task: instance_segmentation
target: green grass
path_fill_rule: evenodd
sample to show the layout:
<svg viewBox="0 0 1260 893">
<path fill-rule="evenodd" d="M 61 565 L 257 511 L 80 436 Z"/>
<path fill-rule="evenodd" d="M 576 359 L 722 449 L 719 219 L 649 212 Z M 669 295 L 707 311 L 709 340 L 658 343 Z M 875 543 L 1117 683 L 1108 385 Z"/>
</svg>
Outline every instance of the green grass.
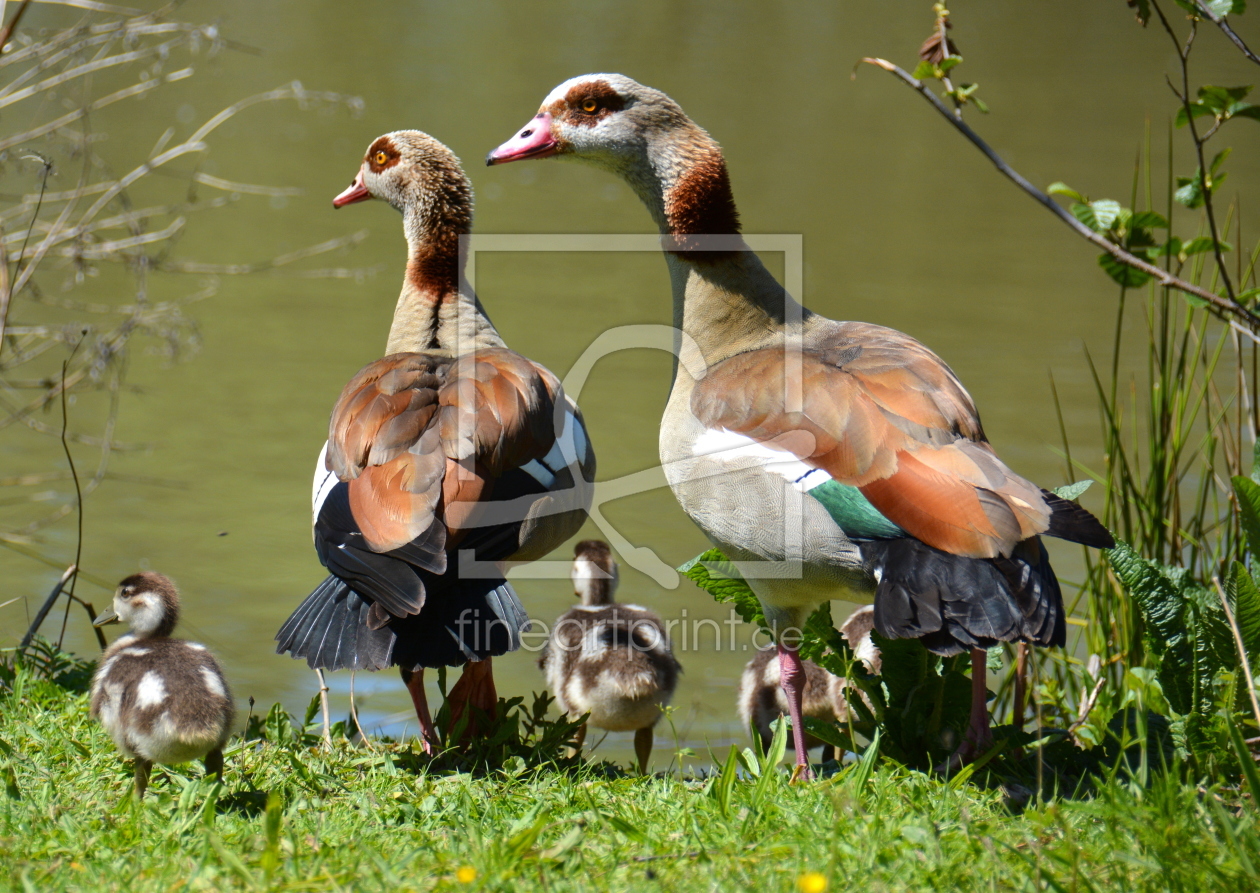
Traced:
<svg viewBox="0 0 1260 893">
<path fill-rule="evenodd" d="M 639 778 L 610 767 L 540 762 L 537 750 L 508 758 L 503 769 L 473 773 L 433 769 L 411 744 L 355 745 L 341 737 L 329 752 L 272 716 L 252 728 L 264 737 L 230 744 L 224 790 L 202 779 L 199 765 L 155 771 L 149 797 L 140 806 L 131 799 L 131 770 L 88 714 L 86 696 L 20 669 L 0 695 L 0 864 L 6 866 L 0 884 L 14 890 L 593 890 L 793 890 L 810 871 L 822 874 L 832 890 L 1255 890 L 1260 879 L 1260 831 L 1254 806 L 1239 804 L 1237 792 L 1198 789 L 1159 775 L 1145 789 L 1121 780 L 1100 781 L 1089 797 L 1053 800 L 1012 815 L 1001 793 L 885 765 L 865 774 L 860 763 L 818 783 L 790 785 L 786 770 L 720 775 L 715 779 Z M 83 679 L 72 672 L 60 677 L 67 685 Z"/>
</svg>

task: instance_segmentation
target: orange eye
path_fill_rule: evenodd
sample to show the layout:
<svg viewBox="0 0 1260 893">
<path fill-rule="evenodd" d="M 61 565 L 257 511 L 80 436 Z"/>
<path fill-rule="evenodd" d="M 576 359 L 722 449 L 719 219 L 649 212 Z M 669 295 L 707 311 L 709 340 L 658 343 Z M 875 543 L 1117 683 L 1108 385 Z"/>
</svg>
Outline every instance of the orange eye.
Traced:
<svg viewBox="0 0 1260 893">
<path fill-rule="evenodd" d="M 388 156 L 386 152 L 382 151 L 378 151 L 373 157 L 373 161 L 378 165 L 384 165 L 388 160 Z"/>
<path fill-rule="evenodd" d="M 595 112 L 598 106 L 596 99 L 589 97 L 582 101 L 582 110 L 589 113 Z"/>
</svg>

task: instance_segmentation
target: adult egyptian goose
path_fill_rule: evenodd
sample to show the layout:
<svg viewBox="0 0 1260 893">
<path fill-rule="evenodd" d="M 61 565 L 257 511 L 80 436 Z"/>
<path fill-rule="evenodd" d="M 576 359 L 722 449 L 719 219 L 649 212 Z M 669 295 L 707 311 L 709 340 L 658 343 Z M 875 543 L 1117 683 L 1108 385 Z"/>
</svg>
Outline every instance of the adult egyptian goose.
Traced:
<svg viewBox="0 0 1260 893">
<path fill-rule="evenodd" d="M 399 667 L 416 709 L 424 749 L 431 751 L 436 738 L 423 687 L 424 668 L 466 666 L 449 695 L 453 723 L 470 703 L 493 716 L 497 701 L 489 659 L 517 648 L 528 617 L 504 575 L 508 564 L 538 559 L 578 531 L 589 507 L 595 459 L 579 410 L 550 371 L 507 348 L 463 277 L 460 241 L 472 228 L 472 189 L 456 157 L 445 145 L 418 131 L 398 131 L 374 139 L 351 186 L 334 198 L 334 208 L 378 197 L 402 213 L 409 260 L 383 358 L 366 365 L 345 387 L 331 414 L 328 439 L 317 463 L 312 496 L 316 553 L 331 575 L 309 595 L 277 633 L 278 649 L 326 670 Z"/>
<path fill-rule="evenodd" d="M 674 694 L 681 667 L 673 655 L 666 631 L 658 615 L 638 605 L 615 603 L 614 596 L 619 579 L 617 565 L 606 542 L 588 539 L 577 544 L 571 574 L 576 594 L 582 602 L 558 618 L 538 662 L 560 709 L 573 717 L 589 714 L 588 724 L 610 731 L 635 731 L 634 745 L 640 771 L 645 773 L 653 742 L 653 729 Z M 579 747 L 587 732 L 584 725 L 579 734 Z"/>
<path fill-rule="evenodd" d="M 741 676 L 736 709 L 745 730 L 751 729 L 760 738 L 763 748 L 768 747 L 773 737 L 772 722 L 790 711 L 781 680 L 781 670 L 776 653 L 769 649 L 760 650 L 746 666 Z M 848 680 L 833 675 L 809 660 L 802 660 L 805 679 L 802 689 L 802 715 L 830 722 L 846 722 L 850 716 L 849 697 L 851 692 Z M 878 675 L 881 667 L 880 652 L 869 636 L 874 624 L 872 606 L 863 606 L 854 611 L 840 628 L 849 646 L 870 673 Z M 822 746 L 824 755 L 831 746 L 806 733 L 804 740 L 807 749 Z M 794 741 L 788 745 L 794 749 Z"/>
<path fill-rule="evenodd" d="M 118 585 L 111 607 L 94 620 L 95 627 L 125 621 L 131 629 L 106 649 L 91 684 L 90 714 L 99 720 L 124 756 L 134 759 L 135 795 L 143 799 L 153 763 L 175 764 L 203 758 L 207 772 L 222 780 L 223 760 L 222 748 L 229 736 L 236 712 L 222 668 L 202 644 L 169 638 L 181 614 L 178 593 L 172 581 L 159 573 L 145 572 L 127 577 Z"/>
<path fill-rule="evenodd" d="M 679 356 L 660 435 L 660 452 L 669 484 L 687 513 L 740 567 L 776 631 L 799 629 L 815 606 L 832 598 L 874 602 L 876 628 L 887 637 L 917 637 L 939 655 L 972 651 L 973 693 L 971 721 L 958 755 L 964 760 L 991 741 L 986 704 L 984 648 L 1005 640 L 1062 646 L 1065 636 L 1063 599 L 1038 535 L 1047 534 L 1102 548 L 1114 541 L 1092 515 L 1017 476 L 1000 461 L 985 438 L 974 403 L 947 364 L 912 337 L 878 325 L 828 320 L 797 304 L 744 243 L 723 155 L 717 143 L 666 95 L 618 74 L 593 74 L 570 79 L 551 92 L 526 128 L 487 156 L 487 164 L 551 156 L 581 158 L 621 176 L 645 203 L 663 236 L 673 292 Z M 799 720 L 803 673 L 798 655 L 780 641 L 781 676 L 792 716 L 799 772 L 809 775 Z"/>
</svg>

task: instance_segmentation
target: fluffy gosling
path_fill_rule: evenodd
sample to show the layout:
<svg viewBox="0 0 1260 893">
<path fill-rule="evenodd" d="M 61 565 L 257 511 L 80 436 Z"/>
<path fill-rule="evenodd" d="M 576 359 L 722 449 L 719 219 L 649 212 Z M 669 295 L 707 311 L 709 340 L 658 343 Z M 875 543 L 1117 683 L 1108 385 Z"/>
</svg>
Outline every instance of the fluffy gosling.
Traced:
<svg viewBox="0 0 1260 893">
<path fill-rule="evenodd" d="M 119 584 L 111 607 L 94 620 L 95 627 L 122 621 L 131 629 L 105 650 L 91 686 L 91 715 L 99 720 L 124 756 L 135 760 L 135 790 L 138 798 L 144 798 L 152 763 L 175 764 L 203 758 L 207 774 L 214 773 L 221 782 L 223 766 L 222 748 L 228 737 L 236 714 L 232 698 L 218 662 L 202 644 L 169 638 L 179 619 L 179 597 L 174 583 L 162 574 L 146 572 L 127 577 Z"/>
</svg>

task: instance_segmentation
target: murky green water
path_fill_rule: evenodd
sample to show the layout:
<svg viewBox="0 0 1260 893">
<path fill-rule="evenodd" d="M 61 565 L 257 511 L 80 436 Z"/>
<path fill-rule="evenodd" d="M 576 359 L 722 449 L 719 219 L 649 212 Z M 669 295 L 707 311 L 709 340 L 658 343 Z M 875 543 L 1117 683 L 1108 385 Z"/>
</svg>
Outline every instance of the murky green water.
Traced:
<svg viewBox="0 0 1260 893">
<path fill-rule="evenodd" d="M 306 265 L 380 268 L 362 282 L 265 275 L 223 279 L 217 296 L 194 307 L 204 348 L 192 361 L 170 365 L 152 356 L 133 356 L 118 437 L 153 449 L 115 457 L 114 471 L 160 478 L 174 487 L 109 481 L 87 502 L 84 568 L 109 581 L 146 566 L 173 575 L 187 592 L 185 634 L 206 641 L 222 656 L 237 696 L 302 708 L 316 687 L 306 666 L 271 653 L 275 628 L 323 576 L 310 542 L 310 478 L 331 406 L 347 377 L 382 351 L 404 259 L 398 216 L 381 203 L 331 208 L 373 136 L 401 127 L 428 130 L 464 158 L 477 191 L 478 233 L 645 233 L 650 221 L 630 191 L 601 172 L 571 164 L 536 162 L 486 170 L 479 160 L 523 123 L 556 82 L 587 71 L 621 71 L 671 94 L 724 145 L 747 233 L 803 233 L 806 304 L 828 315 L 888 324 L 923 339 L 953 365 L 981 408 L 990 439 L 1013 468 L 1047 486 L 1065 482 L 1048 376 L 1058 381 L 1069 435 L 1087 461 L 1097 463 L 1095 417 L 1082 346 L 1107 350 L 1117 294 L 1094 264 L 1094 252 L 1008 184 L 907 89 L 873 68 L 848 76 L 861 55 L 881 55 L 908 64 L 931 21 L 927 2 L 699 3 L 346 3 L 329 0 L 189 3 L 187 17 L 220 20 L 224 33 L 263 50 L 261 56 L 229 53 L 187 81 L 109 121 L 107 153 L 138 159 L 173 120 L 182 133 L 241 96 L 293 80 L 364 97 L 364 115 L 304 113 L 284 104 L 244 114 L 216 135 L 207 170 L 219 177 L 304 188 L 304 195 L 277 202 L 255 197 L 193 220 L 176 254 L 221 262 L 256 260 L 363 228 L 371 237 L 355 251 Z M 1037 184 L 1062 179 L 1095 196 L 1127 197 L 1145 119 L 1161 134 L 1171 105 L 1162 77 L 1174 60 L 1162 34 L 1137 28 L 1121 2 L 1065 1 L 1054 4 L 961 2 L 954 35 L 994 114 L 972 120 L 999 151 Z M 479 256 L 476 273 L 480 294 L 510 345 L 563 375 L 597 335 L 613 325 L 669 322 L 669 294 L 664 265 L 655 254 L 502 253 Z M 580 396 L 599 455 L 600 479 L 615 479 L 656 464 L 656 427 L 668 389 L 669 358 L 642 348 L 601 359 Z M 735 648 L 679 650 L 686 671 L 676 699 L 678 731 L 690 746 L 718 745 L 738 737 L 733 698 L 747 634 L 742 628 Z M 665 489 L 611 502 L 606 513 L 622 536 L 675 566 L 706 546 Z M 725 615 L 689 584 L 665 590 L 632 569 L 624 574 L 622 596 L 687 621 Z M 365 719 L 397 729 L 410 708 L 394 673 L 356 680 Z M 57 572 L 0 549 L 0 602 L 23 595 L 31 612 Z M 1245 83 L 1254 77 L 1215 33 L 1206 33 L 1197 71 L 1206 82 Z M 551 620 L 573 600 L 566 580 L 522 580 L 518 586 L 532 615 Z M 1257 127 L 1234 124 L 1232 178 L 1241 189 L 1256 186 Z M 520 653 L 499 661 L 501 693 L 522 694 L 542 686 L 531 655 Z M 58 465 L 56 441 L 42 440 L 2 453 L 15 472 Z M 62 563 L 73 555 L 73 524 L 56 526 L 36 548 Z M 26 626 L 22 601 L 0 609 L 0 644 L 13 644 Z M 1076 549 L 1051 543 L 1062 578 L 1071 580 L 1081 566 Z M 85 652 L 94 647 L 80 616 L 71 616 L 68 643 Z M 29 191 L 30 177 L 9 169 L 0 191 Z M 197 287 L 184 279 L 154 286 L 179 295 Z M 629 744 L 613 736 L 603 750 L 624 758 Z M 101 605 L 107 594 L 85 582 L 80 593 Z M 53 14 L 36 6 L 27 27 Z"/>
</svg>

